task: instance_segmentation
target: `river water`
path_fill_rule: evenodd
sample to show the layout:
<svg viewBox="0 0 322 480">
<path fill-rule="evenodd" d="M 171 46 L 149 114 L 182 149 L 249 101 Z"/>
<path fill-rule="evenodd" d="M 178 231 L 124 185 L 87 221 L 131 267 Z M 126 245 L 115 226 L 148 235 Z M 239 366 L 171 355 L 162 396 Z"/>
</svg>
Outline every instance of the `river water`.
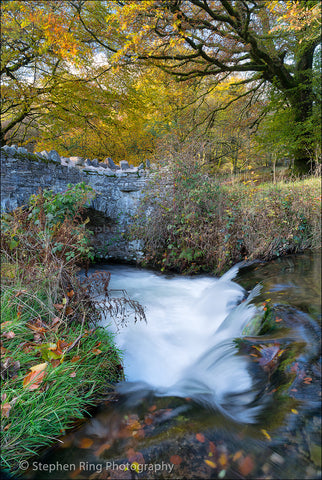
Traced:
<svg viewBox="0 0 322 480">
<path fill-rule="evenodd" d="M 96 414 L 77 430 L 62 438 L 60 446 L 50 450 L 41 459 L 42 463 L 54 465 L 52 473 L 35 471 L 27 478 L 81 479 L 136 478 L 314 479 L 321 477 L 320 412 L 321 393 L 320 388 L 321 259 L 320 253 L 307 253 L 243 267 L 234 267 L 219 279 L 208 276 L 188 277 L 163 275 L 129 266 L 101 265 L 95 270 L 108 270 L 112 273 L 110 287 L 116 292 L 123 289 L 144 307 L 147 321 L 136 321 L 130 315 L 122 325 L 108 318 L 102 319 L 103 324 L 115 332 L 116 343 L 124 353 L 123 362 L 126 380 L 117 387 L 118 394 L 102 403 Z M 271 328 L 263 328 L 265 317 Z"/>
</svg>

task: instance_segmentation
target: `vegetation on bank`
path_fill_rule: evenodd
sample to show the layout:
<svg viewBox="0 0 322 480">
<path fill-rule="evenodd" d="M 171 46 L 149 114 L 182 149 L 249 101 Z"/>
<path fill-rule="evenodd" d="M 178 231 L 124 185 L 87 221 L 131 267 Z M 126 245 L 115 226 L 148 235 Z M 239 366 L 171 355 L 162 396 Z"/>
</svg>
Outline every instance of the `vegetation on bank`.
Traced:
<svg viewBox="0 0 322 480">
<path fill-rule="evenodd" d="M 174 159 L 155 174 L 148 188 L 142 211 L 136 216 L 136 224 L 132 232 L 134 237 L 143 239 L 145 246 L 145 263 L 163 270 L 172 270 L 184 273 L 197 273 L 203 271 L 221 273 L 237 262 L 244 260 L 261 259 L 267 260 L 284 254 L 299 252 L 309 248 L 319 248 L 321 235 L 320 209 L 321 205 L 321 192 L 320 179 L 313 177 L 303 180 L 261 184 L 254 171 L 250 170 L 249 180 L 229 186 L 203 173 L 202 161 L 192 157 L 187 160 L 187 155 L 177 155 Z M 147 210 L 150 215 L 143 215 Z"/>
<path fill-rule="evenodd" d="M 42 447 L 51 443 L 78 419 L 82 418 L 86 412 L 109 387 L 123 377 L 119 353 L 115 348 L 112 335 L 98 325 L 100 317 L 91 295 L 91 280 L 81 282 L 77 275 L 78 265 L 87 261 L 92 253 L 89 235 L 80 219 L 81 209 L 93 194 L 93 190 L 81 183 L 61 194 L 45 191 L 31 198 L 29 206 L 2 216 L 1 273 L 2 281 L 1 304 L 1 375 L 2 379 L 1 418 L 2 447 L 1 458 L 2 468 L 19 474 L 19 461 L 30 459 Z M 100 278 L 107 293 L 109 275 Z"/>
</svg>

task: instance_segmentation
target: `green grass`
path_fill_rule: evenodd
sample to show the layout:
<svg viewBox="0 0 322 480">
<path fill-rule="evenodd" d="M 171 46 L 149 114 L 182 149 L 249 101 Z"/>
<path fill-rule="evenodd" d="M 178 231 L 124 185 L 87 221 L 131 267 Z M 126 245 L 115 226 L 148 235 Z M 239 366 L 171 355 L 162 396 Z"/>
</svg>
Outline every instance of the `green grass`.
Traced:
<svg viewBox="0 0 322 480">
<path fill-rule="evenodd" d="M 2 323 L 2 365 L 9 361 L 9 373 L 4 372 L 2 384 L 2 420 L 1 424 L 2 442 L 1 461 L 2 467 L 19 474 L 18 461 L 29 459 L 38 453 L 40 448 L 49 445 L 78 419 L 83 417 L 88 407 L 95 404 L 98 398 L 115 382 L 120 378 L 119 365 L 120 361 L 119 352 L 115 349 L 112 336 L 105 329 L 98 329 L 91 333 L 86 324 L 78 323 L 73 326 L 64 323 L 57 329 L 49 328 L 47 332 L 40 335 L 41 343 L 37 343 L 36 333 L 26 325 L 35 319 L 35 315 L 51 326 L 52 314 L 37 297 L 37 293 L 27 291 L 17 296 L 21 288 L 4 287 L 1 297 Z M 55 343 L 59 340 L 71 344 L 82 334 L 86 334 L 69 352 L 56 361 L 45 360 L 39 347 L 48 343 Z M 46 374 L 37 389 L 31 391 L 23 387 L 23 381 L 31 366 L 47 363 Z M 6 414 L 8 404 L 11 408 Z M 9 338 L 5 335 L 10 332 Z"/>
</svg>

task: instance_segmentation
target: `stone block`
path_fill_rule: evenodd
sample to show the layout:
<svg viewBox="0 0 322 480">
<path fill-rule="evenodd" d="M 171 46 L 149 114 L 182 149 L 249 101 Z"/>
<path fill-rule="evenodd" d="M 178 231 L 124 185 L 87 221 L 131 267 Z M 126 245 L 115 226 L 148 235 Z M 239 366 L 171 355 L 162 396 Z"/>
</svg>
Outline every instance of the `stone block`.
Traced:
<svg viewBox="0 0 322 480">
<path fill-rule="evenodd" d="M 23 147 L 18 147 L 17 150 L 18 153 L 23 154 L 27 154 L 29 153 L 27 149 Z"/>
<path fill-rule="evenodd" d="M 107 157 L 104 161 L 110 169 L 115 170 L 117 169 L 117 167 L 112 159 L 113 158 Z"/>
<path fill-rule="evenodd" d="M 70 160 L 77 166 L 84 166 L 85 162 L 85 159 L 82 157 L 74 156 L 76 157 L 70 157 Z"/>
<path fill-rule="evenodd" d="M 13 144 L 12 146 L 4 145 L 6 146 L 2 147 L 2 150 L 6 152 L 9 156 L 14 156 L 14 155 L 16 152 L 16 148 Z"/>
<path fill-rule="evenodd" d="M 124 161 L 120 161 L 120 166 L 121 170 L 126 170 L 130 169 L 130 167 L 127 161 L 123 160 Z"/>
<path fill-rule="evenodd" d="M 60 156 L 57 151 L 53 150 L 51 150 L 48 154 L 48 158 L 54 162 L 57 163 L 61 163 L 61 159 Z"/>
</svg>

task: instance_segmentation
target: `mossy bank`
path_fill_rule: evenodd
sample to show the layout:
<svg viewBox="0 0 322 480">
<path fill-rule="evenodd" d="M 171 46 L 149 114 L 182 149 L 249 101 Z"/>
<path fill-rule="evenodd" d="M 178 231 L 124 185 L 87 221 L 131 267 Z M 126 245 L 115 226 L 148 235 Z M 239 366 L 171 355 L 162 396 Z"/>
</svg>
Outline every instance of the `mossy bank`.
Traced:
<svg viewBox="0 0 322 480">
<path fill-rule="evenodd" d="M 78 276 L 79 265 L 85 264 L 92 255 L 89 239 L 90 235 L 80 221 L 81 208 L 93 192 L 84 185 L 68 188 L 66 193 L 55 195 L 51 192 L 45 192 L 31 199 L 29 206 L 2 217 L 1 272 L 2 283 L 1 302 L 1 369 L 2 385 L 1 408 L 1 429 L 2 437 L 1 468 L 20 476 L 19 462 L 33 459 L 42 447 L 51 444 L 78 420 L 123 377 L 120 352 L 115 347 L 112 335 L 99 326 L 100 313 L 90 295 L 90 279 L 81 282 Z M 107 287 L 109 277 L 104 280 Z"/>
</svg>

